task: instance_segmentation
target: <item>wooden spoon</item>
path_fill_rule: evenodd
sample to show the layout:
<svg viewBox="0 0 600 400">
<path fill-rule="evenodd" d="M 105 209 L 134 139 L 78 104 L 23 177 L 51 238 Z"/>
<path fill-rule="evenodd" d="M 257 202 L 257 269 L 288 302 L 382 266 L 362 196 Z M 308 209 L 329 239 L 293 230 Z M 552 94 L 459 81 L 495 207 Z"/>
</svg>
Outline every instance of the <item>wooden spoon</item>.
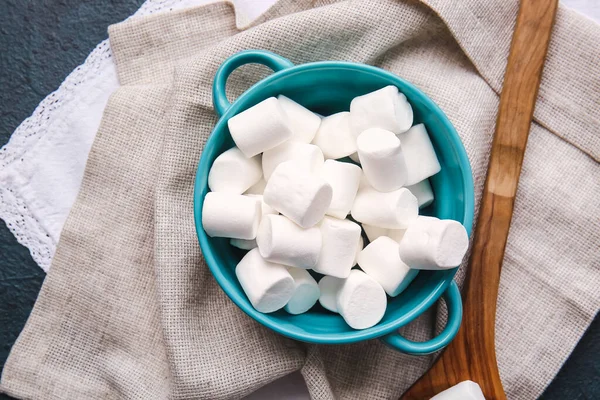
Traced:
<svg viewBox="0 0 600 400">
<path fill-rule="evenodd" d="M 520 6 L 512 41 L 500 101 L 498 116 L 484 190 L 478 218 L 468 272 L 463 292 L 464 316 L 461 327 L 456 337 L 437 360 L 429 371 L 422 377 L 402 396 L 401 400 L 425 400 L 446 389 L 466 380 L 471 380 L 479 384 L 487 400 L 499 400 L 506 399 L 498 371 L 495 350 L 495 315 L 501 267 L 510 226 L 519 178 L 542 71 L 557 7 L 558 0 L 522 0 Z"/>
</svg>

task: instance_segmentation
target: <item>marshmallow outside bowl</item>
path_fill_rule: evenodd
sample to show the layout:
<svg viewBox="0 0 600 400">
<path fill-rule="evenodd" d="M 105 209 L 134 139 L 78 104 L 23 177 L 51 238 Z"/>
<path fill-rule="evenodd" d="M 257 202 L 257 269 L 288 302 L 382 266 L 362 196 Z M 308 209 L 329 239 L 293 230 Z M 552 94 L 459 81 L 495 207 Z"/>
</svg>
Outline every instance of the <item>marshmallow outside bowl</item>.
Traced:
<svg viewBox="0 0 600 400">
<path fill-rule="evenodd" d="M 422 271 L 403 293 L 388 301 L 387 309 L 381 321 L 373 327 L 362 330 L 354 330 L 345 323 L 341 316 L 330 312 L 317 305 L 304 314 L 291 315 L 282 310 L 267 315 L 256 311 L 249 302 L 234 274 L 235 267 L 245 253 L 229 244 L 229 239 L 208 237 L 202 228 L 202 202 L 208 190 L 207 177 L 211 166 L 216 157 L 234 145 L 227 127 L 228 119 L 267 98 L 282 94 L 315 112 L 326 115 L 348 110 L 353 98 L 390 85 L 398 87 L 412 105 L 414 113 L 414 123 L 425 123 L 442 167 L 441 171 L 429 179 L 437 200 L 420 212 L 438 218 L 459 220 L 470 233 L 473 216 L 473 185 L 471 171 L 464 148 L 455 130 L 442 111 L 421 91 L 396 75 L 375 67 L 347 62 L 319 62 L 294 66 L 289 60 L 268 51 L 250 50 L 235 54 L 224 62 L 216 73 L 213 89 L 213 97 L 215 108 L 221 117 L 205 145 L 197 171 L 194 194 L 194 215 L 199 242 L 208 266 L 220 286 L 236 305 L 261 324 L 285 336 L 305 342 L 327 344 L 344 344 L 379 338 L 392 347 L 405 353 L 426 354 L 439 350 L 449 343 L 459 329 L 462 312 L 459 292 L 452 279 L 457 269 L 438 271 Z M 443 293 L 449 307 L 449 323 L 439 336 L 427 342 L 415 343 L 401 337 L 395 331 L 413 320 L 434 304 Z M 268 66 L 276 72 L 254 85 L 240 96 L 232 105 L 225 96 L 225 84 L 230 72 L 247 63 L 258 63 Z"/>
</svg>

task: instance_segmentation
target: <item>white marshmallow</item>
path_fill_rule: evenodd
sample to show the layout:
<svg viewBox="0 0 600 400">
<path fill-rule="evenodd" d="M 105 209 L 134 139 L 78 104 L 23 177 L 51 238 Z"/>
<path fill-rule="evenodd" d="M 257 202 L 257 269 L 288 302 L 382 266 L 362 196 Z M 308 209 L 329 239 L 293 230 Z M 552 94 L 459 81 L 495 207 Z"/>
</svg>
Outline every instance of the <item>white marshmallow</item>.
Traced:
<svg viewBox="0 0 600 400">
<path fill-rule="evenodd" d="M 398 135 L 402 146 L 408 175 L 406 181 L 405 185 L 410 186 L 424 180 L 437 173 L 442 169 L 429 136 L 423 124 L 418 124 L 409 129 L 407 132 Z"/>
<path fill-rule="evenodd" d="M 372 128 L 364 131 L 357 137 L 357 147 L 359 156 L 364 173 L 369 183 L 377 190 L 383 192 L 390 192 L 403 186 L 407 178 L 407 169 L 400 140 L 392 132 L 379 128 Z"/>
<path fill-rule="evenodd" d="M 371 184 L 368 181 L 363 170 L 363 175 L 362 173 L 360 181 L 359 186 L 359 190 L 363 188 L 372 188 Z"/>
<path fill-rule="evenodd" d="M 408 189 L 417 197 L 419 208 L 423 208 L 429 206 L 434 200 L 434 196 L 431 185 L 428 179 L 422 181 L 410 186 L 405 187 Z"/>
<path fill-rule="evenodd" d="M 325 217 L 320 226 L 322 237 L 322 246 L 318 261 L 313 268 L 315 272 L 340 278 L 345 278 L 348 276 L 356 258 L 357 247 L 359 246 L 361 230 L 359 225 L 349 220 L 342 220 L 330 217 Z"/>
<path fill-rule="evenodd" d="M 265 202 L 276 210 L 304 228 L 312 227 L 322 219 L 331 202 L 332 196 L 332 188 L 325 180 L 298 167 L 294 161 L 288 161 L 281 164 L 276 168 L 268 182 L 264 192 L 263 198 Z"/>
<path fill-rule="evenodd" d="M 336 161 L 331 159 L 324 162 L 322 171 L 322 175 L 326 182 L 331 185 L 333 192 L 331 203 L 326 214 L 343 220 L 349 213 L 353 205 L 360 181 L 362 173 L 360 167 L 350 163 Z"/>
<path fill-rule="evenodd" d="M 360 253 L 364 248 L 364 240 L 361 234 L 359 241 L 359 245 L 357 246 L 357 250 L 356 252 L 354 261 L 353 266 L 357 265 L 358 261 L 358 256 Z"/>
<path fill-rule="evenodd" d="M 418 217 L 418 205 L 416 197 L 406 188 L 401 188 L 395 191 L 386 193 L 379 192 L 372 188 L 364 187 L 359 189 L 353 206 L 351 212 L 352 217 L 361 223 L 388 229 L 405 229 Z"/>
<path fill-rule="evenodd" d="M 359 270 L 352 270 L 349 275 L 342 284 L 337 295 L 337 307 L 338 311 L 348 325 L 354 329 L 363 329 L 371 327 L 377 324 L 381 319 L 385 313 L 387 305 L 387 300 L 385 292 L 381 285 L 371 277 Z"/>
<path fill-rule="evenodd" d="M 244 111 L 234 116 L 228 120 L 228 125 L 230 133 L 237 147 L 248 157 L 252 157 L 276 146 L 289 139 L 292 135 L 292 131 L 289 126 L 289 121 L 279 102 L 275 97 L 271 97 Z"/>
<path fill-rule="evenodd" d="M 350 106 L 351 118 L 351 122 L 353 134 L 357 137 L 366 129 L 375 127 L 385 129 L 396 134 L 403 132 L 409 129 L 413 122 L 413 110 L 405 95 L 399 92 L 395 86 L 388 86 L 383 88 L 353 99 Z"/>
<path fill-rule="evenodd" d="M 304 168 L 311 173 L 320 174 L 324 161 L 324 157 L 320 148 L 314 145 L 304 143 L 287 141 L 274 148 L 264 152 L 262 158 L 262 170 L 264 174 L 264 178 L 268 181 L 274 170 L 280 163 L 291 160 L 296 161 L 299 167 Z"/>
<path fill-rule="evenodd" d="M 248 159 L 237 147 L 233 147 L 218 156 L 213 163 L 208 175 L 208 186 L 212 192 L 223 192 L 235 194 L 241 194 L 262 179 L 261 157 L 259 155 Z"/>
<path fill-rule="evenodd" d="M 268 262 L 262 258 L 257 248 L 249 251 L 236 266 L 235 272 L 241 286 L 254 308 L 259 312 L 268 313 L 276 311 L 284 307 L 291 298 L 294 292 L 294 279 L 288 271 L 285 266 Z"/>
<path fill-rule="evenodd" d="M 399 244 L 402 240 L 406 231 L 406 229 L 389 229 L 386 236 L 397 242 Z"/>
<path fill-rule="evenodd" d="M 317 262 L 322 245 L 321 232 L 318 227 L 303 229 L 287 218 L 280 215 L 266 215 L 262 220 L 260 224 L 256 239 L 261 255 L 268 261 L 295 267 L 307 269 L 313 267 Z"/>
<path fill-rule="evenodd" d="M 470 380 L 466 380 L 434 396 L 429 400 L 486 400 L 480 386 L 476 383 Z"/>
<path fill-rule="evenodd" d="M 370 242 L 375 240 L 378 236 L 387 236 L 395 240 L 400 241 L 404 233 L 405 229 L 392 229 L 377 227 L 369 224 L 361 223 Z M 367 179 L 363 171 L 359 185 L 359 191 L 365 189 L 375 190 L 370 184 Z"/>
<path fill-rule="evenodd" d="M 263 176 L 260 180 L 248 189 L 246 191 L 244 194 L 255 194 L 262 195 L 266 186 L 266 181 Z"/>
<path fill-rule="evenodd" d="M 310 143 L 313 139 L 321 123 L 321 117 L 312 112 L 294 101 L 283 95 L 279 95 L 278 99 L 284 111 L 288 118 L 289 124 L 293 134 L 290 140 L 306 143 Z"/>
<path fill-rule="evenodd" d="M 251 240 L 255 239 L 262 214 L 261 209 L 261 203 L 255 199 L 246 196 L 224 193 L 209 192 L 205 196 L 202 213 L 202 221 L 203 227 L 209 237 L 222 237 Z"/>
<path fill-rule="evenodd" d="M 398 243 L 402 240 L 406 229 L 393 229 L 381 228 L 373 226 L 366 224 L 362 224 L 362 228 L 363 228 L 370 242 L 374 241 L 378 238 L 382 236 L 386 236 L 392 239 Z"/>
<path fill-rule="evenodd" d="M 390 238 L 385 236 L 381 236 L 367 246 L 358 256 L 358 263 L 361 269 L 368 275 L 375 279 L 384 289 L 389 296 L 394 297 L 400 294 L 413 281 L 419 270 L 410 269 L 400 258 L 399 253 L 399 246 L 397 242 Z"/>
<path fill-rule="evenodd" d="M 466 230 L 462 224 L 453 220 L 442 220 L 432 217 L 419 216 L 409 227 L 406 231 L 403 239 L 400 244 L 399 251 L 400 258 L 411 268 L 417 269 L 434 270 L 454 268 L 460 265 L 468 248 L 469 240 Z"/>
<path fill-rule="evenodd" d="M 246 194 L 245 196 L 256 199 L 260 201 L 261 205 L 262 216 L 269 214 L 273 214 L 278 215 L 279 213 L 273 208 L 264 202 L 264 200 L 263 195 L 257 194 Z"/>
<path fill-rule="evenodd" d="M 330 276 L 323 276 L 318 284 L 320 291 L 319 303 L 326 309 L 332 312 L 338 313 L 337 306 L 337 296 L 340 288 L 344 281 L 344 279 L 342 279 Z"/>
<path fill-rule="evenodd" d="M 360 160 L 358 153 L 359 152 L 352 153 L 354 154 L 349 155 L 349 158 L 356 163 L 360 164 L 361 163 Z"/>
<path fill-rule="evenodd" d="M 388 234 L 389 229 L 385 228 L 382 228 L 362 223 L 362 227 L 366 234 L 366 235 L 370 242 L 374 241 L 378 238 L 382 236 L 387 236 Z"/>
<path fill-rule="evenodd" d="M 230 239 L 230 244 L 235 247 L 244 250 L 250 250 L 257 247 L 257 244 L 256 239 L 247 240 L 245 239 Z"/>
<path fill-rule="evenodd" d="M 350 128 L 350 112 L 341 112 L 323 118 L 320 126 L 313 140 L 313 144 L 321 148 L 326 159 L 339 159 L 351 155 L 357 151 L 356 144 L 356 139 L 352 134 Z"/>
<path fill-rule="evenodd" d="M 288 270 L 294 280 L 294 291 L 292 296 L 288 303 L 285 305 L 284 310 L 293 315 L 304 313 L 314 306 L 320 297 L 320 290 L 318 284 L 308 271 L 302 269 L 290 267 Z"/>
</svg>

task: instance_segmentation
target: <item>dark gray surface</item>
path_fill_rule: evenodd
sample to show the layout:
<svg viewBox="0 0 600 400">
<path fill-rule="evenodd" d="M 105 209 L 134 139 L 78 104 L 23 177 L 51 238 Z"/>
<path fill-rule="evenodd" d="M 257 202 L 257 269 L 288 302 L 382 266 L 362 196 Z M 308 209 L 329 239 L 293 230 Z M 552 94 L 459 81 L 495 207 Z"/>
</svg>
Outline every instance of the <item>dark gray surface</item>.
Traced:
<svg viewBox="0 0 600 400">
<path fill-rule="evenodd" d="M 108 25 L 122 20 L 131 14 L 142 4 L 143 0 L 0 0 L 0 89 L 0 144 L 6 143 L 10 135 L 22 120 L 28 117 L 43 98 L 58 87 L 71 70 L 81 63 L 98 42 L 106 38 L 106 29 Z M 27 249 L 19 245 L 4 224 L 0 222 L 0 371 L 3 366 L 9 351 L 25 323 L 44 278 L 44 273 L 32 260 Z M 600 399 L 600 324 L 597 318 L 557 377 L 541 398 L 547 400 Z M 0 394 L 0 400 L 9 398 Z"/>
</svg>

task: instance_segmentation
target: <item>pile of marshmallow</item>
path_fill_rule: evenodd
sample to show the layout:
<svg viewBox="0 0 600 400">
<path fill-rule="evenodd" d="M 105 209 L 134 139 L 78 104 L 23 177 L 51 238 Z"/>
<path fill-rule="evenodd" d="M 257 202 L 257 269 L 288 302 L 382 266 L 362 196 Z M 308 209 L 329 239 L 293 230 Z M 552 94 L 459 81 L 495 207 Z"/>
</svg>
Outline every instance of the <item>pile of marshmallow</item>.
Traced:
<svg viewBox="0 0 600 400">
<path fill-rule="evenodd" d="M 229 119 L 228 127 L 236 146 L 219 155 L 214 162 L 208 176 L 209 193 L 205 197 L 202 215 L 203 227 L 208 236 L 231 238 L 231 245 L 248 251 L 234 270 L 240 284 L 254 308 L 267 314 L 283 308 L 290 314 L 305 313 L 319 301 L 326 310 L 339 313 L 351 328 L 364 329 L 377 324 L 386 312 L 387 296 L 395 297 L 405 290 L 419 271 L 452 268 L 460 264 L 468 246 L 468 234 L 459 222 L 418 215 L 419 209 L 431 204 L 434 198 L 428 178 L 442 169 L 423 123 L 413 126 L 413 110 L 405 96 L 393 85 L 352 99 L 349 111 L 321 117 L 285 96 L 271 97 Z M 363 250 L 362 229 L 370 242 Z M 323 275 L 318 283 L 307 270 Z"/>
</svg>

